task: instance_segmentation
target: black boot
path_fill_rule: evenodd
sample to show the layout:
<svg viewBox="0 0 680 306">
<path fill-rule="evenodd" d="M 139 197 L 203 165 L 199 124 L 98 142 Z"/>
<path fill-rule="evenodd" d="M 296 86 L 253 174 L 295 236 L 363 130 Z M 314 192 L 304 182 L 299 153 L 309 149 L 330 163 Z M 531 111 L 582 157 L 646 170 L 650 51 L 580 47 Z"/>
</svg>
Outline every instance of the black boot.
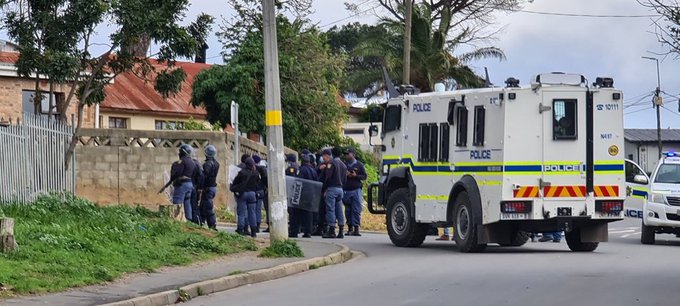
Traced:
<svg viewBox="0 0 680 306">
<path fill-rule="evenodd" d="M 244 227 L 243 231 L 243 235 L 244 235 L 248 236 L 252 234 L 250 232 L 248 228 L 248 227 Z"/>
<path fill-rule="evenodd" d="M 256 233 L 260 233 L 260 224 L 258 223 L 257 227 L 256 225 L 256 230 L 255 231 Z"/>
<path fill-rule="evenodd" d="M 339 226 L 339 230 L 337 235 L 336 238 L 343 239 L 344 237 L 344 232 L 343 234 L 344 226 L 340 225 L 342 226 Z"/>
<path fill-rule="evenodd" d="M 333 226 L 329 226 L 325 232 L 322 237 L 325 238 L 336 238 L 335 229 L 335 227 Z"/>
<path fill-rule="evenodd" d="M 353 236 L 361 236 L 359 229 L 359 226 L 355 226 L 353 232 L 350 234 Z"/>
<path fill-rule="evenodd" d="M 322 236 L 323 234 L 323 227 L 319 225 L 317 225 L 314 232 L 311 234 L 314 236 Z"/>
<path fill-rule="evenodd" d="M 345 235 L 349 236 L 350 235 L 352 234 L 354 230 L 354 226 L 348 225 L 348 230 Z"/>
<path fill-rule="evenodd" d="M 252 226 L 251 229 L 250 236 L 254 238 L 258 235 L 256 235 L 257 232 L 257 228 L 254 226 Z"/>
</svg>

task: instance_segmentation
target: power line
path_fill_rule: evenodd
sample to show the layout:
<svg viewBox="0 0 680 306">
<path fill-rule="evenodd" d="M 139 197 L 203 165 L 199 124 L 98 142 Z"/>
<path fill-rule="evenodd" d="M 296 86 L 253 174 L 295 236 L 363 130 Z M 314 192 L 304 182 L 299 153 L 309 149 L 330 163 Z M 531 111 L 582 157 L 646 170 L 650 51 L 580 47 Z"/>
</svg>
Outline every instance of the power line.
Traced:
<svg viewBox="0 0 680 306">
<path fill-rule="evenodd" d="M 543 11 L 521 10 L 510 10 L 508 11 L 516 12 L 532 14 L 541 15 L 557 16 L 570 17 L 574 17 L 597 18 L 647 18 L 660 17 L 660 15 L 653 15 L 655 14 L 647 15 L 620 15 L 598 14 L 587 14 L 567 13 L 547 12 Z"/>
<path fill-rule="evenodd" d="M 336 24 L 353 18 L 363 14 L 367 12 L 377 8 L 381 6 L 382 5 L 378 4 L 367 9 L 351 15 L 347 17 L 333 21 L 329 23 L 319 26 L 319 30 Z M 371 0 L 368 0 L 356 5 L 359 6 L 367 3 Z"/>
<path fill-rule="evenodd" d="M 630 113 L 624 113 L 624 116 L 630 115 L 636 113 L 650 109 L 654 109 L 652 108 L 644 108 L 642 109 L 641 109 L 629 112 Z"/>
<path fill-rule="evenodd" d="M 680 116 L 680 114 L 679 114 L 672 110 L 664 106 L 660 106 L 665 109 L 671 113 L 677 116 Z"/>
</svg>

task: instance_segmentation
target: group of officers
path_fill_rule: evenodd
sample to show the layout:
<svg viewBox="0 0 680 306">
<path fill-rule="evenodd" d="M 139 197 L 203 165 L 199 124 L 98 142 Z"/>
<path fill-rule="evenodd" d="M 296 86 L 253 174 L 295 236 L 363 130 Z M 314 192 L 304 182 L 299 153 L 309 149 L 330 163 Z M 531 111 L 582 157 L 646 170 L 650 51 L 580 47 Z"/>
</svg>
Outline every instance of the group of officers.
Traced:
<svg viewBox="0 0 680 306">
<path fill-rule="evenodd" d="M 318 234 L 324 238 L 342 238 L 346 235 L 361 236 L 360 231 L 361 217 L 363 202 L 362 183 L 367 177 L 364 165 L 357 159 L 356 152 L 351 148 L 344 151 L 344 161 L 340 158 L 343 152 L 338 148 L 321 150 L 316 156 L 308 150 L 301 150 L 301 164 L 297 163 L 296 154 L 287 155 L 287 162 L 286 175 L 293 176 L 309 180 L 322 182 L 322 198 L 318 212 L 314 212 L 294 207 L 289 208 L 290 221 L 289 232 L 289 237 L 297 237 L 301 231 L 305 239 Z M 345 218 L 348 227 L 346 233 L 344 232 Z M 336 234 L 336 224 L 339 229 Z M 345 208 L 343 213 L 343 203 Z"/>
<path fill-rule="evenodd" d="M 289 230 L 289 237 L 297 237 L 302 232 L 304 238 L 309 238 L 313 235 L 318 235 L 324 238 L 342 238 L 346 235 L 361 236 L 360 229 L 363 200 L 362 184 L 367 178 L 365 167 L 357 158 L 356 151 L 350 148 L 343 152 L 338 148 L 320 150 L 316 155 L 305 149 L 300 152 L 300 165 L 296 154 L 286 155 L 287 166 L 285 175 L 322 183 L 321 200 L 318 211 L 313 211 L 292 207 L 287 208 L 290 217 Z M 193 155 L 193 148 L 185 144 L 179 148 L 179 160 L 172 164 L 170 180 L 162 190 L 170 184 L 174 185 L 173 204 L 183 205 L 186 220 L 202 225 L 206 222 L 209 228 L 216 229 L 214 206 L 218 175 L 220 166 L 216 159 L 216 148 L 211 145 L 205 147 L 206 160 L 202 165 Z M 267 162 L 257 155 L 244 154 L 239 165 L 240 170 L 229 187 L 234 194 L 237 204 L 237 233 L 254 237 L 259 233 L 262 220 L 262 209 L 266 212 L 266 224 L 269 225 L 269 213 L 267 201 Z M 345 220 L 348 227 L 344 233 Z M 270 231 L 268 225 L 264 232 Z"/>
</svg>

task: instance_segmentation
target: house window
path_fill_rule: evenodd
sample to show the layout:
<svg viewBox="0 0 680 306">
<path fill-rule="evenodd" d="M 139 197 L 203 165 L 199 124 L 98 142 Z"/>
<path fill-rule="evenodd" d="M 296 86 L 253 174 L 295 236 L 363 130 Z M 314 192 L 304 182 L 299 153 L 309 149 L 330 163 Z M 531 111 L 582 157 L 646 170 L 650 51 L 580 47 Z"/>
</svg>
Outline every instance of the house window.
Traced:
<svg viewBox="0 0 680 306">
<path fill-rule="evenodd" d="M 44 115 L 48 115 L 51 108 L 53 116 L 59 115 L 57 106 L 64 102 L 65 97 L 64 93 L 55 92 L 51 94 L 51 96 L 49 92 L 41 92 L 42 97 L 38 111 L 39 114 Z M 29 90 L 22 90 L 22 112 L 27 113 L 34 114 L 36 110 L 34 100 L 35 95 L 35 91 Z M 50 105 L 50 95 L 52 98 L 52 105 Z"/>
<path fill-rule="evenodd" d="M 155 123 L 155 129 L 158 130 L 183 130 L 184 128 L 184 122 L 180 121 L 170 121 L 156 120 Z"/>
<path fill-rule="evenodd" d="M 128 123 L 127 125 L 128 118 L 113 117 L 109 117 L 109 128 L 114 129 L 127 129 L 128 127 Z"/>
<path fill-rule="evenodd" d="M 467 123 L 468 111 L 465 107 L 461 107 L 457 109 L 456 118 L 457 127 L 456 140 L 456 146 L 463 147 L 467 146 Z"/>
<path fill-rule="evenodd" d="M 577 139 L 577 100 L 573 99 L 565 99 L 563 100 L 553 100 L 553 140 Z"/>
<path fill-rule="evenodd" d="M 485 110 L 484 106 L 476 106 L 474 113 L 474 120 L 473 143 L 474 146 L 484 146 L 485 121 Z"/>
</svg>

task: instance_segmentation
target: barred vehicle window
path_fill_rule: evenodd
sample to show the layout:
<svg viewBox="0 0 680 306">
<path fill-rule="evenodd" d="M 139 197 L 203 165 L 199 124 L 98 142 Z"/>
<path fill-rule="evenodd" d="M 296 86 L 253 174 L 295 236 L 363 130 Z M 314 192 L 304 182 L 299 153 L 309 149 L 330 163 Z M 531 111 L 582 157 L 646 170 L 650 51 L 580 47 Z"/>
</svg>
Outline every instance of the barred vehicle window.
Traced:
<svg viewBox="0 0 680 306">
<path fill-rule="evenodd" d="M 456 140 L 456 146 L 462 147 L 467 146 L 467 131 L 468 133 L 467 124 L 468 111 L 465 107 L 461 107 L 457 109 L 456 118 L 457 127 Z"/>
</svg>

